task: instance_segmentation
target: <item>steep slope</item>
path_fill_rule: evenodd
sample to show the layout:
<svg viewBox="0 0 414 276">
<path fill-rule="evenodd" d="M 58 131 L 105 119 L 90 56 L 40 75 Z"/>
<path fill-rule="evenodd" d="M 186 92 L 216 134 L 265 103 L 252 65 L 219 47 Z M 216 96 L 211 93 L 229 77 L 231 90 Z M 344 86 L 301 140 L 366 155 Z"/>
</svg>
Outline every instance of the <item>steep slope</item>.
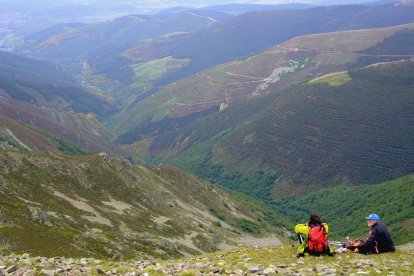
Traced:
<svg viewBox="0 0 414 276">
<path fill-rule="evenodd" d="M 35 60 L 5 52 L 0 51 L 0 83 L 1 95 L 11 99 L 28 103 L 46 108 L 51 107 L 63 109 L 67 106 L 72 110 L 82 113 L 93 113 L 100 116 L 105 116 L 109 115 L 115 111 L 115 107 L 108 100 L 86 92 L 82 88 L 75 84 L 74 80 L 69 77 L 60 71 L 52 64 Z"/>
<path fill-rule="evenodd" d="M 31 127 L 12 119 L 0 115 L 0 148 L 7 149 L 13 149 L 25 152 L 31 151 L 52 152 L 63 152 L 67 154 L 85 154 L 87 150 L 78 145 L 72 144 L 66 140 L 47 132 L 42 129 Z"/>
<path fill-rule="evenodd" d="M 44 151 L 60 152 L 68 154 L 82 154 L 88 152 L 106 152 L 112 155 L 120 155 L 121 151 L 114 145 L 104 141 L 106 138 L 97 132 L 106 133 L 106 128 L 99 129 L 100 123 L 94 124 L 92 118 L 86 118 L 84 122 L 79 122 L 79 115 L 74 115 L 75 122 L 83 127 L 89 127 L 89 132 L 97 131 L 93 134 L 89 134 L 83 131 L 56 121 L 43 114 L 38 108 L 29 105 L 2 99 L 0 103 L 0 127 L 3 137 L 0 144 L 4 145 L 7 149 L 9 144 L 14 149 L 45 152 Z M 26 145 L 22 149 L 22 144 Z"/>
<path fill-rule="evenodd" d="M 54 65 L 4 52 L 0 52 L 0 114 L 1 118 L 0 123 L 4 135 L 13 139 L 5 139 L 12 144 L 18 139 L 32 146 L 25 147 L 31 150 L 63 151 L 67 153 L 72 153 L 88 151 L 99 152 L 104 151 L 111 153 L 120 152 L 114 147 L 105 142 L 113 137 L 111 132 L 103 125 L 100 119 L 112 115 L 116 109 L 111 100 L 90 93 L 75 84 L 75 81 L 57 69 Z M 16 137 L 10 136 L 10 131 Z M 74 150 L 78 147 L 84 150 Z"/>
<path fill-rule="evenodd" d="M 140 98 L 133 102 L 119 115 L 115 125 L 115 132 L 120 133 L 125 132 L 118 140 L 123 143 L 130 143 L 155 133 L 161 133 L 166 132 L 164 121 L 171 121 L 175 128 L 182 127 L 181 121 L 188 123 L 197 118 L 199 113 L 209 114 L 208 110 L 217 112 L 238 102 L 246 101 L 275 92 L 296 82 L 317 77 L 332 72 L 336 72 L 384 61 L 404 59 L 414 57 L 414 44 L 410 39 L 414 37 L 414 24 L 408 24 L 394 27 L 385 28 L 311 35 L 295 38 L 245 59 L 231 62 L 200 73 L 192 77 L 164 87 L 158 91 L 153 92 L 153 96 L 144 99 Z M 373 53 L 375 47 L 381 47 L 382 43 L 390 44 L 381 52 Z"/>
<path fill-rule="evenodd" d="M 413 109 L 414 61 L 403 61 L 392 63 L 381 63 L 364 68 L 322 77 L 307 83 L 302 83 L 260 99 L 237 105 L 199 121 L 185 128 L 156 137 L 149 146 L 150 152 L 159 153 L 172 163 L 213 181 L 263 199 L 269 199 L 273 196 L 282 196 L 305 193 L 312 190 L 341 183 L 349 184 L 376 183 L 412 173 L 414 158 L 414 145 L 411 138 L 414 134 Z"/>
<path fill-rule="evenodd" d="M 104 156 L 84 156 L 72 157 L 52 155 L 24 154 L 16 152 L 0 150 L 0 232 L 2 252 L 24 252 L 37 255 L 77 257 L 90 256 L 112 258 L 152 257 L 167 258 L 213 251 L 246 242 L 255 235 L 257 236 L 282 232 L 272 225 L 283 226 L 283 220 L 279 219 L 275 214 L 252 203 L 243 203 L 213 185 L 175 168 L 152 168 L 132 165 L 123 159 L 111 159 Z"/>
</svg>

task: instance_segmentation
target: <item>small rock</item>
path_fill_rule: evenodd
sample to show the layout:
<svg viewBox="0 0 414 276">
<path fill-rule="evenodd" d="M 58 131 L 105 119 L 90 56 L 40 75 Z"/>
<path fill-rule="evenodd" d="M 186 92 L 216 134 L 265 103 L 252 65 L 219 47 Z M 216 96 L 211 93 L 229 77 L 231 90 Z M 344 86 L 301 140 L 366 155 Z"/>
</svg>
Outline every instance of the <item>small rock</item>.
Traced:
<svg viewBox="0 0 414 276">
<path fill-rule="evenodd" d="M 52 270 L 43 270 L 45 269 L 41 270 L 41 275 L 48 276 L 54 276 L 55 274 L 56 273 Z"/>
<path fill-rule="evenodd" d="M 13 265 L 5 269 L 5 272 L 8 273 L 13 273 L 17 271 L 18 269 L 19 268 L 15 265 Z"/>
<path fill-rule="evenodd" d="M 22 260 L 25 260 L 30 258 L 30 255 L 28 254 L 23 254 L 21 257 Z"/>
<path fill-rule="evenodd" d="M 209 267 L 214 264 L 211 262 L 206 262 L 208 263 L 201 264 L 199 267 L 199 268 L 204 269 Z"/>
<path fill-rule="evenodd" d="M 25 272 L 21 275 L 26 276 L 35 276 L 39 274 L 34 270 L 29 270 Z"/>
<path fill-rule="evenodd" d="M 290 267 L 288 265 L 284 264 L 280 264 L 276 265 L 276 267 L 281 268 L 285 268 Z"/>
<path fill-rule="evenodd" d="M 256 273 L 262 271 L 262 268 L 258 266 L 248 266 L 248 269 L 250 273 Z"/>
<path fill-rule="evenodd" d="M 214 268 L 210 270 L 212 271 L 211 272 L 215 273 L 219 273 L 220 269 L 218 268 Z"/>
<path fill-rule="evenodd" d="M 40 224 L 48 226 L 53 226 L 50 222 L 46 213 L 39 208 L 37 207 L 29 207 L 29 212 L 30 210 L 32 220 Z"/>
<path fill-rule="evenodd" d="M 277 271 L 273 268 L 265 268 L 267 269 L 263 270 L 263 274 L 266 275 L 275 274 L 276 272 Z"/>
<path fill-rule="evenodd" d="M 96 270 L 96 272 L 100 275 L 106 275 L 106 271 L 102 268 L 101 267 L 97 267 Z"/>
</svg>

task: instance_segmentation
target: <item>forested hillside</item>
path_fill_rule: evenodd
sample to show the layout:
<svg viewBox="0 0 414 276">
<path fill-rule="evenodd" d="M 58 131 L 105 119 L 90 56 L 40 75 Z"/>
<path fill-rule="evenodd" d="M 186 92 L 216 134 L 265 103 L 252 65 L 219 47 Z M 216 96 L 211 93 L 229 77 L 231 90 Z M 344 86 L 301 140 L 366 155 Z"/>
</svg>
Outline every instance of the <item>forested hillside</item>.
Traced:
<svg viewBox="0 0 414 276">
<path fill-rule="evenodd" d="M 356 239 L 366 239 L 367 231 L 365 216 L 372 213 L 377 213 L 388 227 L 393 239 L 396 244 L 403 244 L 414 240 L 414 214 L 412 211 L 414 207 L 414 201 L 412 195 L 414 191 L 414 175 L 411 175 L 387 182 L 373 185 L 363 185 L 355 187 L 343 186 L 321 190 L 302 197 L 295 197 L 282 200 L 278 200 L 272 204 L 279 213 L 298 223 L 307 221 L 309 213 L 316 213 L 320 215 L 322 219 L 329 224 L 331 232 L 330 236 L 332 239 L 343 241 L 346 236 Z"/>
<path fill-rule="evenodd" d="M 178 142 L 174 133 L 156 138 L 152 145 L 153 149 L 177 146 L 178 153 L 171 150 L 170 163 L 186 169 L 213 181 L 262 199 L 304 193 L 321 187 L 343 184 L 377 183 L 411 173 L 414 160 L 414 145 L 411 138 L 414 134 L 414 127 L 412 119 L 413 107 L 414 63 L 410 61 L 381 64 L 325 77 L 306 83 L 295 85 L 281 92 L 253 101 L 235 106 L 196 123 L 180 135 Z"/>
</svg>

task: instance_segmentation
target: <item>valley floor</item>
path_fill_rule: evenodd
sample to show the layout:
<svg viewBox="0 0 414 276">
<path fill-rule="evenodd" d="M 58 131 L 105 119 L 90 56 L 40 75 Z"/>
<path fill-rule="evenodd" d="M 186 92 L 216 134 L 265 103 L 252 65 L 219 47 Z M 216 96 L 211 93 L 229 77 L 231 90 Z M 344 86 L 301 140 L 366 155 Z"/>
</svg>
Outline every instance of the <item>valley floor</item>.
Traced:
<svg viewBox="0 0 414 276">
<path fill-rule="evenodd" d="M 105 261 L 88 258 L 79 259 L 32 257 L 27 254 L 19 256 L 6 256 L 0 257 L 0 275 L 140 275 L 226 275 L 272 275 L 276 274 L 295 275 L 412 275 L 414 271 L 414 249 L 398 249 L 393 253 L 366 256 L 348 252 L 333 256 L 296 258 L 296 248 L 290 245 L 274 247 L 242 247 L 235 250 L 222 252 L 177 260 L 163 262 L 136 260 L 122 262 L 114 261 Z"/>
</svg>

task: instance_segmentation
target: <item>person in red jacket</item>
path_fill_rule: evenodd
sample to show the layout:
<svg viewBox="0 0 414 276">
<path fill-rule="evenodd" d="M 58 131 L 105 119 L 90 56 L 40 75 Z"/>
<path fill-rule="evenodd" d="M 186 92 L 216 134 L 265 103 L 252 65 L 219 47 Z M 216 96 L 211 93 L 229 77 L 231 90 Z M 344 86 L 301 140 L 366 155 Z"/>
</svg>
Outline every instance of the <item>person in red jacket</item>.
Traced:
<svg viewBox="0 0 414 276">
<path fill-rule="evenodd" d="M 367 218 L 368 224 L 371 228 L 367 239 L 364 243 L 360 245 L 355 248 L 354 252 L 358 253 L 367 254 L 377 254 L 396 251 L 393 242 L 385 224 L 382 223 L 379 216 L 376 214 L 370 214 Z"/>
</svg>

